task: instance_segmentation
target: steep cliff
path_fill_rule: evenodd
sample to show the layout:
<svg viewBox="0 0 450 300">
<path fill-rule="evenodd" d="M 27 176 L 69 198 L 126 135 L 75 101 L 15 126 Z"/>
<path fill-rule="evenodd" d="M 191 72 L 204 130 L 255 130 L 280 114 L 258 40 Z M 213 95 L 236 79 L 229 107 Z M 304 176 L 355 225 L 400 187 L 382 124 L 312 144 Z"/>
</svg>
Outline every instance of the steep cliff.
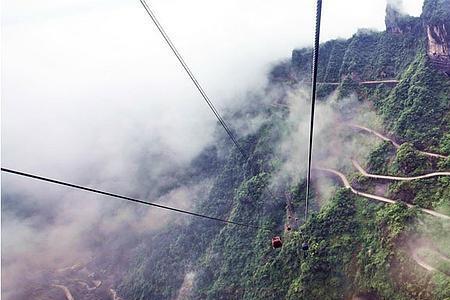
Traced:
<svg viewBox="0 0 450 300">
<path fill-rule="evenodd" d="M 402 1 L 388 1 L 386 9 L 386 18 L 385 16 L 386 31 L 389 33 L 403 34 L 412 30 L 415 28 L 416 18 L 407 15 L 402 12 Z"/>
<path fill-rule="evenodd" d="M 283 172 L 286 160 L 278 151 L 285 146 L 282 142 L 298 124 L 290 124 L 289 96 L 310 79 L 311 49 L 293 50 L 291 61 L 276 66 L 270 74 L 271 81 L 264 95 L 234 116 L 238 119 L 250 115 L 260 115 L 264 121 L 259 129 L 240 140 L 250 158 L 245 161 L 235 149 L 226 148 L 226 155 L 219 155 L 217 149 L 227 146 L 224 137 L 218 138 L 218 145 L 201 154 L 209 160 L 196 160 L 191 167 L 199 172 L 193 177 L 212 176 L 211 191 L 195 203 L 196 211 L 219 217 L 250 222 L 265 229 L 241 228 L 194 219 L 182 224 L 174 223 L 155 235 L 149 235 L 135 251 L 136 255 L 119 288 L 119 294 L 128 299 L 377 299 L 404 300 L 409 299 L 444 300 L 450 298 L 450 267 L 444 263 L 436 267 L 436 273 L 424 268 L 416 251 L 419 239 L 433 245 L 432 250 L 446 257 L 450 256 L 449 223 L 426 217 L 417 208 L 428 208 L 450 215 L 450 181 L 448 177 L 402 182 L 379 181 L 366 178 L 348 165 L 340 170 L 347 173 L 351 184 L 366 192 L 375 193 L 382 189 L 385 195 L 399 200 L 397 204 L 382 205 L 344 188 L 339 189 L 337 180 L 330 194 L 325 196 L 314 188 L 312 206 L 314 212 L 305 224 L 301 211 L 304 207 L 305 183 L 302 178 L 285 182 L 275 177 Z M 372 109 L 380 118 L 388 135 L 395 137 L 396 143 L 370 144 L 366 164 L 368 171 L 378 174 L 417 175 L 438 170 L 447 172 L 450 166 L 450 125 L 450 82 L 447 75 L 450 0 L 426 0 L 421 18 L 405 16 L 394 6 L 387 6 L 386 32 L 360 31 L 349 39 L 328 41 L 321 46 L 319 68 L 319 93 L 322 103 L 331 100 L 340 105 L 355 95 L 367 110 Z M 280 234 L 285 242 L 280 252 L 270 248 L 270 239 L 274 232 Z M 273 92 L 277 98 L 269 106 L 263 99 Z M 300 249 L 303 241 L 309 241 L 310 251 L 306 253 Z M 329 143 L 330 148 L 344 147 L 348 140 L 341 145 Z M 292 225 L 294 230 L 288 231 L 284 225 Z M 416 205 L 417 209 L 409 209 L 407 205 Z M 426 156 L 431 151 L 436 156 Z"/>
<path fill-rule="evenodd" d="M 422 16 L 423 22 L 427 35 L 427 53 L 433 64 L 436 68 L 450 76 L 450 51 L 449 53 L 450 45 L 450 1 L 444 0 L 435 0 L 426 2 Z"/>
</svg>

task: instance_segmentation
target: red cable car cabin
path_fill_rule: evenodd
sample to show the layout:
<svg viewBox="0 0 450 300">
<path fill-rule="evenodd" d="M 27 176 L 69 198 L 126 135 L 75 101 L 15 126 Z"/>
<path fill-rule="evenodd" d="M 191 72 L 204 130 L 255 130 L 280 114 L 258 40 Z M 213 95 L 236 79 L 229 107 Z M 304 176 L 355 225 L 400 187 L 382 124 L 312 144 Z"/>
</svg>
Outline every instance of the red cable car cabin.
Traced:
<svg viewBox="0 0 450 300">
<path fill-rule="evenodd" d="M 281 248 L 282 246 L 282 242 L 280 237 L 278 236 L 276 236 L 272 238 L 272 247 L 275 248 Z"/>
</svg>

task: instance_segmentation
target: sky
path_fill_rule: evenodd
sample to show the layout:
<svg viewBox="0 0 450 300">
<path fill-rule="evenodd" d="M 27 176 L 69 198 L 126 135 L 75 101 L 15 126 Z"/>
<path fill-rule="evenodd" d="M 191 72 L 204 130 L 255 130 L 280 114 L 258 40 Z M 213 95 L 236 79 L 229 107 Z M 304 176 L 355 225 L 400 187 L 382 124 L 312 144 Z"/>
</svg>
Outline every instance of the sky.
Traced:
<svg viewBox="0 0 450 300">
<path fill-rule="evenodd" d="M 2 0 L 1 68 L 2 166 L 105 189 L 118 193 L 148 196 L 152 187 L 147 179 L 158 181 L 161 172 L 187 163 L 212 141 L 216 120 L 187 77 L 150 20 L 139 1 L 123 0 Z M 263 89 L 270 67 L 289 58 L 293 49 L 312 45 L 315 5 L 313 0 L 302 1 L 236 0 L 221 1 L 201 0 L 155 0 L 148 3 L 220 112 L 239 109 L 248 92 Z M 385 0 L 335 0 L 323 2 L 322 40 L 350 37 L 359 28 L 384 29 Z M 2 191 L 9 193 L 18 193 L 36 201 L 61 202 L 70 192 L 6 174 L 2 179 Z M 404 1 L 405 11 L 419 16 L 423 0 Z"/>
<path fill-rule="evenodd" d="M 137 163 L 132 160 L 144 145 L 157 148 L 166 147 L 180 161 L 188 160 L 210 141 L 214 119 L 159 35 L 138 1 L 98 0 L 33 1 L 21 0 L 4 0 L 2 8 L 2 161 L 5 166 L 74 179 L 93 166 L 103 177 L 114 176 Z M 314 1 L 260 1 L 156 0 L 149 3 L 188 63 L 220 110 L 240 104 L 247 91 L 260 88 L 265 84 L 266 74 L 272 65 L 289 57 L 293 48 L 312 45 Z M 384 30 L 385 0 L 343 0 L 324 2 L 322 41 L 334 38 L 350 36 L 360 27 Z M 419 15 L 422 0 L 406 1 L 407 12 Z"/>
<path fill-rule="evenodd" d="M 2 125 L 1 166 L 95 187 L 122 194 L 148 198 L 164 170 L 184 165 L 212 141 L 216 121 L 137 0 L 3 0 L 1 14 L 1 109 Z M 267 74 L 272 66 L 289 58 L 293 49 L 313 45 L 314 1 L 229 0 L 225 1 L 197 0 L 156 0 L 149 3 L 196 76 L 220 111 L 239 108 L 249 91 L 260 91 L 266 83 Z M 2 174 L 2 195 L 18 195 L 39 213 L 39 207 L 54 210 L 57 215 L 55 226 L 42 233 L 35 230 L 38 216 L 24 220 L 11 213 L 2 216 L 2 252 L 22 258 L 23 245 L 33 239 L 36 244 L 46 239 L 50 246 L 63 239 L 66 244 L 48 253 L 63 253 L 68 249 L 80 249 L 74 245 L 83 232 L 105 215 L 102 211 L 107 208 L 106 199 Z M 323 2 L 322 40 L 350 37 L 359 28 L 384 29 L 385 0 L 332 0 Z M 185 200 L 192 192 L 182 190 L 168 196 L 168 202 L 176 206 L 189 207 Z M 414 15 L 420 15 L 422 0 L 405 1 L 405 10 Z M 115 223 L 105 219 L 105 225 Z M 19 280 L 22 273 L 19 268 L 17 272 Z M 162 216 L 153 214 L 152 220 Z"/>
<path fill-rule="evenodd" d="M 39 2 L 26 0 L 2 0 L 1 70 L 2 166 L 83 184 L 110 189 L 114 192 L 139 194 L 146 181 L 143 171 L 157 179 L 161 171 L 188 163 L 205 145 L 211 143 L 216 121 L 137 0 L 44 0 Z M 179 50 L 219 110 L 239 109 L 249 91 L 260 91 L 266 83 L 267 74 L 272 66 L 289 58 L 293 49 L 313 45 L 314 0 L 302 1 L 235 0 L 221 1 L 199 0 L 156 0 L 149 3 Z M 384 29 L 385 0 L 336 0 L 323 2 L 322 40 L 350 37 L 359 28 Z M 51 193 L 48 186 L 9 176 L 2 176 L 4 191 L 31 195 Z M 422 0 L 404 1 L 404 9 L 415 16 L 420 14 Z"/>
<path fill-rule="evenodd" d="M 18 0 L 2 0 L 1 68 L 2 166 L 105 189 L 119 193 L 147 197 L 156 187 L 147 182 L 156 182 L 165 170 L 186 164 L 212 141 L 216 121 L 137 0 L 46 0 L 40 1 Z M 236 110 L 243 103 L 248 92 L 263 90 L 270 67 L 289 58 L 293 49 L 313 45 L 314 0 L 302 1 L 234 0 L 222 1 L 200 0 L 154 0 L 150 5 L 219 111 Z M 385 0 L 335 0 L 323 2 L 322 40 L 350 37 L 359 28 L 384 29 Z M 4 174 L 2 178 L 3 193 L 17 193 L 36 203 L 46 201 L 51 204 L 64 205 L 75 196 L 72 192 Z M 422 0 L 404 1 L 404 9 L 415 16 L 420 14 Z M 85 198 L 85 194 L 76 193 L 76 197 Z"/>
</svg>

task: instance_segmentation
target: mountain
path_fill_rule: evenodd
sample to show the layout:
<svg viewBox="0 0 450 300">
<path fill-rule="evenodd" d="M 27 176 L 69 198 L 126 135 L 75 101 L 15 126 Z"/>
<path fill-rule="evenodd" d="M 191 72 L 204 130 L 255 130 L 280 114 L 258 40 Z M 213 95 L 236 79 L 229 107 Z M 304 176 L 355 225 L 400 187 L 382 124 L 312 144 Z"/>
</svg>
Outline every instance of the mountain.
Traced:
<svg viewBox="0 0 450 300">
<path fill-rule="evenodd" d="M 199 158 L 192 163 L 193 178 L 213 177 L 209 193 L 195 202 L 196 211 L 217 217 L 254 224 L 260 228 L 232 226 L 201 219 L 194 219 L 182 224 L 173 223 L 159 233 L 150 236 L 137 247 L 130 267 L 120 282 L 118 292 L 125 299 L 423 299 L 450 299 L 450 220 L 429 215 L 420 208 L 430 209 L 443 215 L 450 215 L 450 179 L 447 175 L 414 180 L 397 180 L 368 178 L 367 174 L 408 177 L 450 170 L 450 7 L 450 0 L 425 0 L 421 17 L 410 17 L 389 4 L 386 11 L 386 32 L 360 30 L 350 39 L 329 41 L 321 45 L 320 52 L 318 93 L 321 105 L 331 101 L 338 107 L 370 109 L 380 121 L 377 128 L 367 128 L 371 124 L 363 124 L 351 135 L 363 135 L 378 130 L 385 140 L 369 144 L 364 160 L 365 175 L 353 168 L 349 157 L 335 169 L 345 173 L 354 189 L 396 200 L 395 204 L 382 203 L 340 187 L 342 183 L 335 174 L 321 175 L 318 170 L 313 178 L 326 177 L 333 182 L 333 191 L 326 195 L 315 185 L 312 195 L 314 212 L 305 223 L 303 215 L 305 186 L 303 176 L 297 180 L 281 180 L 284 166 L 296 167 L 287 157 L 280 157 L 280 146 L 292 133 L 290 96 L 309 84 L 312 48 L 293 50 L 291 60 L 275 66 L 269 75 L 270 83 L 265 92 L 240 112 L 227 116 L 231 120 L 245 119 L 253 115 L 263 116 L 264 122 L 256 131 L 243 137 L 240 142 L 250 155 L 247 161 L 233 148 L 227 148 L 230 154 L 220 155 L 218 149 L 227 145 L 226 136 L 218 137 L 218 146 L 209 148 Z M 364 122 L 364 118 L 355 119 L 340 111 L 339 121 L 333 120 L 333 129 L 342 128 L 347 122 Z M 270 241 L 275 232 L 282 236 L 284 244 L 280 251 L 271 248 Z M 300 248 L 305 240 L 311 245 L 307 253 Z M 316 162 L 326 168 L 326 160 L 319 158 Z M 350 97 L 358 100 L 346 104 Z M 324 146 L 339 147 L 331 142 Z M 344 138 L 339 141 L 345 144 L 349 140 Z M 301 109 L 307 113 L 307 105 Z M 272 99 L 268 106 L 266 98 Z"/>
</svg>

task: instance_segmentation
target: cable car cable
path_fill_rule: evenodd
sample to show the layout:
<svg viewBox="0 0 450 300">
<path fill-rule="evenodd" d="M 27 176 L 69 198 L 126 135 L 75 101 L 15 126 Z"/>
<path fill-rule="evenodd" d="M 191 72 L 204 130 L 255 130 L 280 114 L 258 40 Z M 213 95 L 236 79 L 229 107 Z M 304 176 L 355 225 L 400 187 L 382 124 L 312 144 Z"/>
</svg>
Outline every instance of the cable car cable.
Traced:
<svg viewBox="0 0 450 300">
<path fill-rule="evenodd" d="M 175 212 L 216 221 L 233 225 L 257 229 L 261 229 L 270 231 L 266 228 L 250 224 L 232 221 L 210 216 L 197 213 L 163 205 L 145 201 L 138 199 L 121 195 L 83 186 L 44 177 L 2 167 L 0 171 L 12 174 L 37 180 L 47 182 L 54 184 L 68 187 L 89 192 L 103 195 L 127 201 L 154 207 Z"/>
<path fill-rule="evenodd" d="M 192 72 L 180 53 L 175 46 L 159 21 L 153 11 L 145 0 L 139 0 L 162 36 L 186 72 L 197 89 L 224 129 L 240 153 L 248 162 L 251 166 L 255 166 L 250 160 L 249 162 L 249 157 L 237 140 L 233 134 L 231 130 L 223 118 L 217 110 L 207 94 L 198 81 Z M 275 198 L 274 194 L 268 187 L 267 189 L 270 195 Z"/>
<path fill-rule="evenodd" d="M 236 139 L 231 130 L 225 121 L 217 110 L 207 94 L 200 84 L 179 52 L 156 17 L 156 16 L 145 0 L 139 0 L 155 25 L 168 45 L 171 49 L 186 72 L 209 107 L 212 111 L 230 138 L 241 154 L 245 159 L 249 159 L 247 155 Z"/>
<path fill-rule="evenodd" d="M 176 208 L 145 201 L 138 199 L 87 187 L 66 182 L 45 177 L 2 167 L 0 171 L 12 174 L 41 181 L 94 193 L 136 203 L 172 211 L 197 217 L 203 218 L 233 225 L 269 231 L 268 229 L 255 225 L 227 220 L 209 216 Z M 139 0 L 168 45 L 171 49 L 186 72 L 215 116 L 243 157 L 248 160 L 248 156 L 235 138 L 231 130 L 226 123 L 192 72 L 175 46 L 172 42 L 153 12 L 148 5 L 145 0 Z M 268 191 L 273 198 L 275 196 L 268 187 Z"/>
<path fill-rule="evenodd" d="M 308 164 L 306 186 L 305 213 L 305 222 L 306 222 L 308 215 L 309 208 L 308 204 L 311 182 L 312 151 L 313 151 L 314 124 L 317 83 L 318 64 L 319 58 L 320 36 L 321 19 L 322 9 L 322 0 L 317 0 L 316 14 L 315 37 L 313 54 L 312 71 L 312 80 L 311 103 L 311 111 L 309 139 L 308 156 Z"/>
</svg>

